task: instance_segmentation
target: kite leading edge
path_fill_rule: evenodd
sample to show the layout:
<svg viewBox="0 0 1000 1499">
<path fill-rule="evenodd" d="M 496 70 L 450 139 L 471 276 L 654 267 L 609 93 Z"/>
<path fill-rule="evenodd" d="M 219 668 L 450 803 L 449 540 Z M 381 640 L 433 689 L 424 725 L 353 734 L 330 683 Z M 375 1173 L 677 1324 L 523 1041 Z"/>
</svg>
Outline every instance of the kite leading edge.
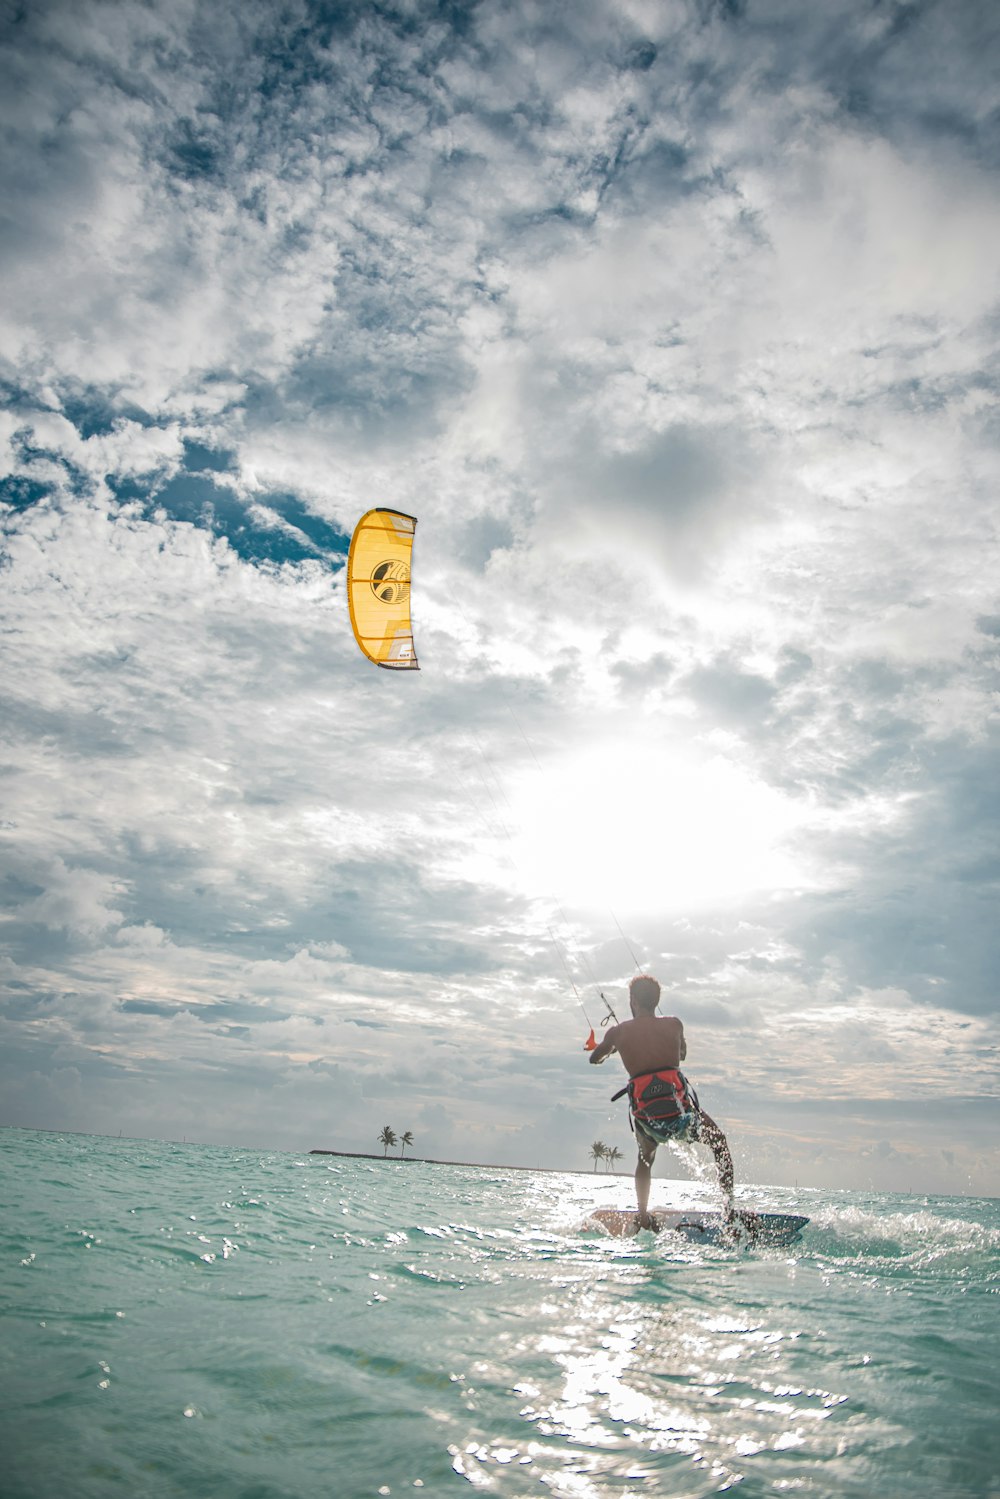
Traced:
<svg viewBox="0 0 1000 1499">
<path fill-rule="evenodd" d="M 384 507 L 363 514 L 354 529 L 347 563 L 347 587 L 351 624 L 359 647 L 366 657 L 379 666 L 396 670 L 419 670 L 414 645 L 410 612 L 410 565 L 416 518 Z"/>
</svg>

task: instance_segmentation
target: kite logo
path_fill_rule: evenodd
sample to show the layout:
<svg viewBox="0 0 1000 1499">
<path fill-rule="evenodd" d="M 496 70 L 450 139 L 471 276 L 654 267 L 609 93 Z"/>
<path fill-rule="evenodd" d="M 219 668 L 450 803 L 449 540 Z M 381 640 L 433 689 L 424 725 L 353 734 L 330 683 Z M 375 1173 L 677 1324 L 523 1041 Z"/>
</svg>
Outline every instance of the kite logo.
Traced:
<svg viewBox="0 0 1000 1499">
<path fill-rule="evenodd" d="M 375 566 L 372 571 L 371 582 L 372 593 L 384 604 L 395 605 L 403 602 L 409 597 L 410 581 L 409 567 L 402 561 L 385 561 Z"/>
</svg>

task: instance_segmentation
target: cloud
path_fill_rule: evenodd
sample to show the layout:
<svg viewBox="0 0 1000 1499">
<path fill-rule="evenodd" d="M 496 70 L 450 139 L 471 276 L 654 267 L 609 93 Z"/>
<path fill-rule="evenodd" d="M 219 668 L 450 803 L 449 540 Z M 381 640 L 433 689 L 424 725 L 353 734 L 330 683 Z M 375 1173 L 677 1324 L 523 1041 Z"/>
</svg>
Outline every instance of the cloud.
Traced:
<svg viewBox="0 0 1000 1499">
<path fill-rule="evenodd" d="M 193 1116 L 217 1137 L 369 1139 L 371 1110 L 401 1098 L 437 1154 L 516 1152 L 545 1137 L 553 1157 L 605 1127 L 608 1102 L 578 1065 L 580 1010 L 648 964 L 687 1023 L 701 1074 L 766 1161 L 793 1177 L 796 1140 L 813 1165 L 839 1134 L 829 1077 L 886 1111 L 857 1125 L 893 1147 L 865 1166 L 941 1172 L 913 1143 L 912 1088 L 930 1088 L 938 1109 L 985 1097 L 995 1038 L 996 480 L 996 20 L 980 6 L 658 7 L 591 0 L 567 15 L 517 6 L 217 6 L 210 25 L 195 8 L 48 2 L 6 17 L 0 92 L 5 129 L 0 395 L 4 756 L 5 1118 L 182 1133 Z M 354 651 L 344 599 L 344 561 L 354 520 L 374 503 L 419 515 L 413 579 L 420 675 L 373 672 Z M 756 1135 L 762 1098 L 788 1108 L 787 1156 Z"/>
</svg>

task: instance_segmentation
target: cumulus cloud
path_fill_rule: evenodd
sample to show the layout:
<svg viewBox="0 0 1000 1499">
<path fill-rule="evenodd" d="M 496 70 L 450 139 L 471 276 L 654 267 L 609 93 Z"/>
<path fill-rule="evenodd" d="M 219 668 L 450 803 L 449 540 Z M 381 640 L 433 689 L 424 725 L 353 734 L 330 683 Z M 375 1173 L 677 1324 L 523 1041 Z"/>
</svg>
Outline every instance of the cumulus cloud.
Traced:
<svg viewBox="0 0 1000 1499">
<path fill-rule="evenodd" d="M 997 358 L 996 20 L 982 5 L 654 6 L 593 1 L 564 14 L 520 3 L 452 10 L 436 4 L 169 6 L 45 0 L 2 20 L 4 310 L 0 316 L 0 493 L 3 499 L 4 923 L 6 1119 L 183 1132 L 187 1109 L 219 1140 L 266 1128 L 282 1143 L 368 1142 L 382 1100 L 405 1097 L 430 1154 L 457 1155 L 463 1137 L 510 1161 L 542 1131 L 556 1156 L 609 1123 L 576 1037 L 601 985 L 619 997 L 636 961 L 657 971 L 697 1042 L 699 1065 L 769 1169 L 793 1176 L 796 1139 L 812 1165 L 840 1135 L 844 1091 L 865 1101 L 866 1170 L 910 1166 L 913 1089 L 929 1089 L 939 1110 L 987 1097 L 996 1043 Z M 354 653 L 342 576 L 353 521 L 373 503 L 418 514 L 414 591 L 420 676 L 374 672 Z M 787 1108 L 787 1156 L 754 1135 L 760 1097 Z M 985 1137 L 961 1167 L 982 1190 L 997 1181 Z M 560 1135 L 548 1111 L 555 1090 L 574 1124 Z"/>
</svg>

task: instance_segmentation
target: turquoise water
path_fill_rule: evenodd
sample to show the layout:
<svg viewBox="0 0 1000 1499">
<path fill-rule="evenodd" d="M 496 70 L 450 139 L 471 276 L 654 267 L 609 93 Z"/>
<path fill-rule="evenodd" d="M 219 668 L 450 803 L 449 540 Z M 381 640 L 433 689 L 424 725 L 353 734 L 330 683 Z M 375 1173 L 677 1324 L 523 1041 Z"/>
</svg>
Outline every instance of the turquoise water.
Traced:
<svg viewBox="0 0 1000 1499">
<path fill-rule="evenodd" d="M 1000 1202 L 754 1188 L 742 1194 L 756 1208 L 808 1212 L 813 1222 L 790 1249 L 731 1252 L 664 1238 L 612 1241 L 580 1228 L 590 1207 L 630 1205 L 630 1179 L 364 1161 L 202 1146 L 1 1130 L 3 1315 L 0 1491 L 5 1499 L 130 1495 L 271 1499 L 483 1492 L 504 1496 L 698 1496 L 714 1494 L 1000 1499 L 1000 1439 L 998 1435 Z M 654 1206 L 706 1203 L 710 1195 L 696 1184 L 654 1181 Z"/>
</svg>

